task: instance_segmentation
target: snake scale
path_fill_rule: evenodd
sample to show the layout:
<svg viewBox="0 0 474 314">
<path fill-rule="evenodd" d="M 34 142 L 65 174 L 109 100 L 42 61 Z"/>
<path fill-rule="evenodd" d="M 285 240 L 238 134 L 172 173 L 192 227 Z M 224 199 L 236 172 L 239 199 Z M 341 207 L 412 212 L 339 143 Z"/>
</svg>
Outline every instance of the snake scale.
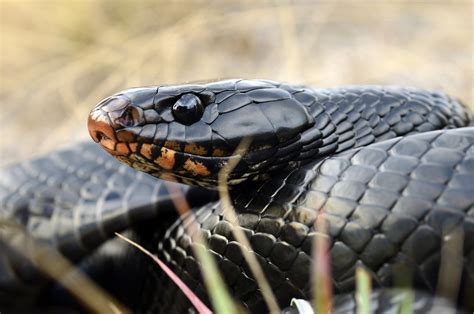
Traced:
<svg viewBox="0 0 474 314">
<path fill-rule="evenodd" d="M 246 249 L 232 237 L 233 225 L 224 218 L 220 201 L 216 198 L 217 174 L 231 160 L 239 158 L 237 166 L 228 178 L 233 206 L 238 216 L 240 226 L 252 245 L 251 251 L 260 263 L 280 305 L 286 308 L 292 298 L 311 298 L 310 269 L 313 262 L 311 252 L 315 237 L 322 233 L 314 226 L 317 218 L 324 221 L 331 259 L 334 313 L 355 311 L 354 291 L 356 266 L 363 266 L 369 271 L 375 287 L 394 287 L 400 277 L 405 277 L 415 289 L 424 290 L 415 300 L 414 309 L 422 314 L 436 305 L 438 309 L 448 305 L 429 295 L 442 290 L 443 275 L 440 270 L 443 263 L 449 264 L 447 276 L 456 282 L 454 303 L 461 308 L 471 308 L 474 284 L 474 130 L 471 112 L 457 100 L 442 93 L 413 88 L 364 86 L 318 89 L 261 80 L 228 80 L 202 84 L 150 87 L 127 90 L 105 99 L 92 110 L 88 123 L 90 135 L 107 153 L 94 143 L 79 143 L 38 158 L 4 168 L 0 173 L 0 217 L 21 224 L 36 240 L 52 245 L 100 284 L 136 312 L 186 313 L 191 306 L 177 288 L 148 260 L 128 245 L 113 239 L 114 232 L 125 232 L 163 259 L 202 299 L 209 303 L 197 262 L 192 253 L 193 242 L 183 227 L 191 218 L 178 219 L 172 204 L 173 195 L 159 178 L 174 181 L 178 191 L 193 207 L 200 229 L 232 295 L 250 312 L 265 312 L 267 308 L 242 253 Z M 0 263 L 0 309 L 55 304 L 81 310 L 79 306 L 59 287 L 37 272 L 7 245 L 15 236 L 0 229 L 2 252 Z M 372 294 L 374 311 L 384 312 L 396 309 L 397 290 L 379 289 Z M 235 157 L 234 151 L 244 138 L 252 140 L 248 150 Z M 460 241 L 459 253 L 442 254 L 454 238 Z M 110 155 L 126 164 L 117 163 Z"/>
</svg>

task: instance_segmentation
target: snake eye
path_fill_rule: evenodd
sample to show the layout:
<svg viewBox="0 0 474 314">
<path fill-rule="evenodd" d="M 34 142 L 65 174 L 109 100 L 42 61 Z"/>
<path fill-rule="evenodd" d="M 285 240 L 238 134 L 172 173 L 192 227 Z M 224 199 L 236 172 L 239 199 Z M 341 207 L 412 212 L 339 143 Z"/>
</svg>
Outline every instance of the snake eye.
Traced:
<svg viewBox="0 0 474 314">
<path fill-rule="evenodd" d="M 189 125 L 198 121 L 202 117 L 204 110 L 201 100 L 197 96 L 193 94 L 185 94 L 173 105 L 172 110 L 174 116 L 178 122 Z"/>
</svg>

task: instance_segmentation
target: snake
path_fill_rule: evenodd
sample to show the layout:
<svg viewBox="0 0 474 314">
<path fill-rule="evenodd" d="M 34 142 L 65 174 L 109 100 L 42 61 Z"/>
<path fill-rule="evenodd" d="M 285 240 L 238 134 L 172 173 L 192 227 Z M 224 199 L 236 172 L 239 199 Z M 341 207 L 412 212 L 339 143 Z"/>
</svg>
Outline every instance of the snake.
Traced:
<svg viewBox="0 0 474 314">
<path fill-rule="evenodd" d="M 0 178 L 0 218 L 17 223 L 39 242 L 51 246 L 135 312 L 182 313 L 193 308 L 183 294 L 156 265 L 129 245 L 115 238 L 114 232 L 124 232 L 158 256 L 207 304 L 211 304 L 193 248 L 197 245 L 185 227 L 195 221 L 231 295 L 246 311 L 257 313 L 269 311 L 243 253 L 246 249 L 257 259 L 279 305 L 286 308 L 292 299 L 310 299 L 312 295 L 310 272 L 315 262 L 312 251 L 316 238 L 324 233 L 330 262 L 334 313 L 344 313 L 357 311 L 354 294 L 356 268 L 362 267 L 369 273 L 374 289 L 371 298 L 375 312 L 396 311 L 400 294 L 395 288 L 403 277 L 416 292 L 414 310 L 420 313 L 445 306 L 442 286 L 454 281 L 451 308 L 470 309 L 473 305 L 469 297 L 474 291 L 474 133 L 472 113 L 458 100 L 442 92 L 410 87 L 388 86 L 348 86 L 332 88 L 314 88 L 265 80 L 233 79 L 206 83 L 132 88 L 107 97 L 92 109 L 87 123 L 92 142 L 75 143 L 42 156 L 2 168 Z M 47 278 L 9 246 L 16 236 L 0 228 L 0 258 L 0 309 L 21 309 L 54 304 L 81 311 L 81 306 L 56 283 Z M 223 205 L 216 192 L 219 188 L 219 175 L 231 161 L 237 165 L 226 177 L 232 206 L 238 218 L 238 225 L 231 223 L 223 213 Z M 178 217 L 173 204 L 175 197 L 184 198 L 192 207 L 193 215 Z M 243 246 L 233 236 L 234 227 L 243 231 L 252 247 Z M 247 149 L 238 150 L 244 140 L 249 142 Z"/>
</svg>

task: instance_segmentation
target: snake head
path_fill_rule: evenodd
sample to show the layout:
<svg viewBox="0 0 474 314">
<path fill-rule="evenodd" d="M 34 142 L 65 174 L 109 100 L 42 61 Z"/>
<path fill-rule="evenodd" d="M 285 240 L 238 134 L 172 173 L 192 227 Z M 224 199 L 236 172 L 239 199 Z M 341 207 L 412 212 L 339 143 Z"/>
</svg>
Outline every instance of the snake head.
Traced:
<svg viewBox="0 0 474 314">
<path fill-rule="evenodd" d="M 113 156 L 136 169 L 146 172 L 157 177 L 189 184 L 210 187 L 216 186 L 218 173 L 232 158 L 239 158 L 238 164 L 229 177 L 229 184 L 237 184 L 248 179 L 257 180 L 287 165 L 294 155 L 299 153 L 301 133 L 314 125 L 314 119 L 308 108 L 293 96 L 299 91 L 293 87 L 269 81 L 249 80 L 229 80 L 199 85 L 162 86 L 131 89 L 120 92 L 101 101 L 89 115 L 88 126 L 91 137 Z M 251 144 L 245 152 L 238 155 L 233 154 L 243 138 L 250 138 Z"/>
</svg>

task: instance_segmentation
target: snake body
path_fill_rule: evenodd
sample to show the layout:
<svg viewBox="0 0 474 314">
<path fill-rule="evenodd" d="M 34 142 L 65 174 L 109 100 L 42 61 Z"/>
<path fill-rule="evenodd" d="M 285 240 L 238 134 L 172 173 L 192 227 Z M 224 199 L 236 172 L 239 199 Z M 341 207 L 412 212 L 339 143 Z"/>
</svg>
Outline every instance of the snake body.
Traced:
<svg viewBox="0 0 474 314">
<path fill-rule="evenodd" d="M 238 166 L 229 176 L 233 205 L 238 215 L 240 226 L 247 236 L 280 305 L 285 308 L 293 297 L 311 298 L 309 275 L 312 244 L 319 231 L 315 226 L 316 219 L 324 219 L 328 238 L 334 291 L 338 294 L 353 291 L 355 267 L 362 265 L 369 270 L 376 286 L 389 287 L 394 285 L 400 270 L 410 275 L 413 287 L 435 292 L 444 280 L 438 274 L 442 266 L 442 250 L 451 239 L 460 239 L 461 250 L 453 258 L 456 270 L 451 274 L 460 278 L 456 302 L 464 307 L 474 280 L 474 128 L 469 126 L 472 116 L 463 105 L 445 94 L 412 88 L 365 86 L 328 89 L 313 89 L 267 81 L 230 80 L 200 85 L 153 87 L 128 90 L 108 98 L 95 107 L 89 119 L 91 137 L 116 158 L 134 168 L 158 177 L 186 184 L 177 186 L 193 206 L 201 230 L 232 294 L 252 312 L 266 311 L 266 305 L 241 253 L 242 246 L 232 238 L 232 226 L 223 216 L 221 203 L 212 192 L 188 186 L 217 187 L 217 174 L 234 156 L 234 151 L 243 138 L 250 137 L 252 142 L 247 151 L 240 153 Z M 130 279 L 127 284 L 114 288 L 112 268 L 147 264 L 130 247 L 122 246 L 113 254 L 99 246 L 110 242 L 113 232 L 128 229 L 145 245 L 158 254 L 203 300 L 207 298 L 197 262 L 192 253 L 192 241 L 179 219 L 174 222 L 170 195 L 161 181 L 118 164 L 92 144 L 77 144 L 70 148 L 2 170 L 0 202 L 3 216 L 17 220 L 36 238 L 51 244 L 90 274 L 103 279 L 103 284 L 134 307 L 166 313 L 187 311 L 190 306 L 178 290 L 162 273 L 150 266 L 146 272 L 139 266 L 144 282 Z M 12 256 L 2 258 L 0 287 L 6 299 L 12 290 L 37 299 L 39 291 L 44 296 L 44 284 L 38 279 L 38 288 L 26 290 L 24 282 L 30 280 L 29 273 L 13 266 Z M 349 308 L 347 298 L 335 299 L 335 310 Z"/>
</svg>

